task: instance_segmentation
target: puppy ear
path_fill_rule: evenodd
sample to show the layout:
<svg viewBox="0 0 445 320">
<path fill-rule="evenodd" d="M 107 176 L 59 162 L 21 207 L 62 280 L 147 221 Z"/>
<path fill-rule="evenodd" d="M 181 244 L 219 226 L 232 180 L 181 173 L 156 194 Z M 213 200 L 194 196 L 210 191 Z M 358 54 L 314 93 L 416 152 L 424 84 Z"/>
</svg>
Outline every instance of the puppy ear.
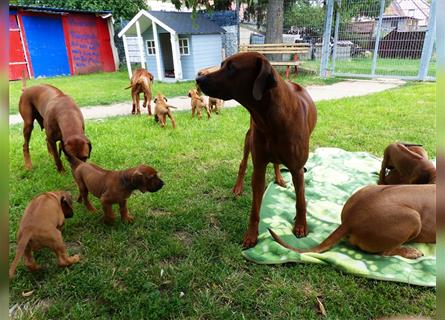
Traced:
<svg viewBox="0 0 445 320">
<path fill-rule="evenodd" d="M 168 102 L 168 100 L 164 95 L 165 102 Z"/>
<path fill-rule="evenodd" d="M 73 215 L 72 198 L 70 193 L 65 193 L 61 198 L 60 202 L 61 206 L 63 212 L 65 217 L 68 218 L 72 217 Z"/>
<path fill-rule="evenodd" d="M 155 105 L 157 102 L 157 98 L 155 98 L 154 101 Z"/>
<path fill-rule="evenodd" d="M 191 91 L 188 92 L 188 97 L 191 97 Z"/>
<path fill-rule="evenodd" d="M 260 70 L 256 79 L 254 83 L 253 88 L 252 94 L 255 100 L 261 100 L 265 91 L 270 89 L 276 86 L 276 81 L 273 75 L 272 68 L 270 64 L 266 59 L 262 58 L 258 58 L 257 62 L 260 66 Z"/>
<path fill-rule="evenodd" d="M 90 141 L 88 140 L 89 151 L 88 154 L 88 158 L 90 158 L 90 156 L 92 149 L 92 145 Z"/>
</svg>

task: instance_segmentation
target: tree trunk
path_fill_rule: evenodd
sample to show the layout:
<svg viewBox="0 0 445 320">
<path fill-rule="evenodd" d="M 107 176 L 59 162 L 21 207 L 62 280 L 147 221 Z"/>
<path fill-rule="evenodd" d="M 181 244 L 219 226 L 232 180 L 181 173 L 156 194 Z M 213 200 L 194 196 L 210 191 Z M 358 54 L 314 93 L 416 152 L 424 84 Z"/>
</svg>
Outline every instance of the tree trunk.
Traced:
<svg viewBox="0 0 445 320">
<path fill-rule="evenodd" d="M 267 12 L 267 23 L 266 30 L 265 43 L 282 43 L 283 39 L 282 37 L 283 29 L 283 25 L 284 19 L 283 10 L 284 0 L 272 0 L 268 1 Z"/>
</svg>

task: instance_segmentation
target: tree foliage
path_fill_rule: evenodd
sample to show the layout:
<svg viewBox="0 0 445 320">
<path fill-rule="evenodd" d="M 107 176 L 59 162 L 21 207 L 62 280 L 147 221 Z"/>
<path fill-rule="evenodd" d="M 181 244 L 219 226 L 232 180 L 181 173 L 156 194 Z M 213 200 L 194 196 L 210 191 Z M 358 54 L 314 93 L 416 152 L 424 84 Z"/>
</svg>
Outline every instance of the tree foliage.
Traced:
<svg viewBox="0 0 445 320">
<path fill-rule="evenodd" d="M 45 7 L 69 9 L 82 10 L 110 10 L 115 18 L 120 18 L 131 19 L 139 10 L 148 8 L 144 0 L 103 0 L 99 1 L 95 0 L 12 0 L 9 4 L 22 5 L 32 5 Z"/>
</svg>

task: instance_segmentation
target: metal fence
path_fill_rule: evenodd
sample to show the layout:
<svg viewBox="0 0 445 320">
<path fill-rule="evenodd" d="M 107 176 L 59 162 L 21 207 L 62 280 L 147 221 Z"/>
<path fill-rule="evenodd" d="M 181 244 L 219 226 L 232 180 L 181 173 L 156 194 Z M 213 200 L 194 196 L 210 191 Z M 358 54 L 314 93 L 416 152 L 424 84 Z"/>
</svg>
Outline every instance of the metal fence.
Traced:
<svg viewBox="0 0 445 320">
<path fill-rule="evenodd" d="M 324 27 L 320 75 L 325 78 L 329 76 L 339 76 L 373 78 L 382 78 L 386 77 L 403 79 L 422 80 L 434 80 L 436 59 L 435 48 L 435 34 L 436 0 L 431 0 L 431 5 L 423 0 L 402 1 L 398 0 L 382 0 L 373 2 L 368 0 L 327 0 Z M 413 7 L 409 7 L 412 1 Z M 424 7 L 419 6 L 419 2 Z"/>
</svg>

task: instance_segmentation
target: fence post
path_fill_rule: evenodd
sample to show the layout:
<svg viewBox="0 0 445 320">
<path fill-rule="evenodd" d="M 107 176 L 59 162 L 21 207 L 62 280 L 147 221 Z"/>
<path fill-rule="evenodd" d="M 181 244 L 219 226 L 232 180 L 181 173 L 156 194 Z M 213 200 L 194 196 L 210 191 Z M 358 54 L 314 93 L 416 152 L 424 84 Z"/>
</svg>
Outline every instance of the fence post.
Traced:
<svg viewBox="0 0 445 320">
<path fill-rule="evenodd" d="M 327 0 L 327 4 L 325 21 L 325 25 L 323 37 L 322 48 L 322 54 L 320 68 L 320 77 L 325 78 L 327 77 L 327 71 L 329 56 L 329 51 L 330 39 L 332 24 L 333 10 L 334 0 Z"/>
<path fill-rule="evenodd" d="M 337 0 L 337 6 L 335 26 L 334 41 L 333 53 L 332 60 L 332 74 L 334 74 L 335 70 L 336 59 L 337 53 L 337 46 L 339 29 L 340 17 L 341 0 Z"/>
<path fill-rule="evenodd" d="M 385 0 L 381 0 L 380 3 L 380 10 L 378 23 L 376 33 L 375 47 L 374 50 L 372 65 L 371 70 L 371 75 L 374 76 L 375 74 L 377 61 L 379 44 L 381 35 L 381 31 L 385 6 Z"/>
<path fill-rule="evenodd" d="M 427 32 L 426 32 L 423 46 L 422 51 L 418 77 L 419 80 L 424 81 L 427 75 L 430 61 L 432 54 L 434 44 L 435 40 L 436 26 L 436 0 L 432 0 L 429 17 L 428 28 Z"/>
</svg>

